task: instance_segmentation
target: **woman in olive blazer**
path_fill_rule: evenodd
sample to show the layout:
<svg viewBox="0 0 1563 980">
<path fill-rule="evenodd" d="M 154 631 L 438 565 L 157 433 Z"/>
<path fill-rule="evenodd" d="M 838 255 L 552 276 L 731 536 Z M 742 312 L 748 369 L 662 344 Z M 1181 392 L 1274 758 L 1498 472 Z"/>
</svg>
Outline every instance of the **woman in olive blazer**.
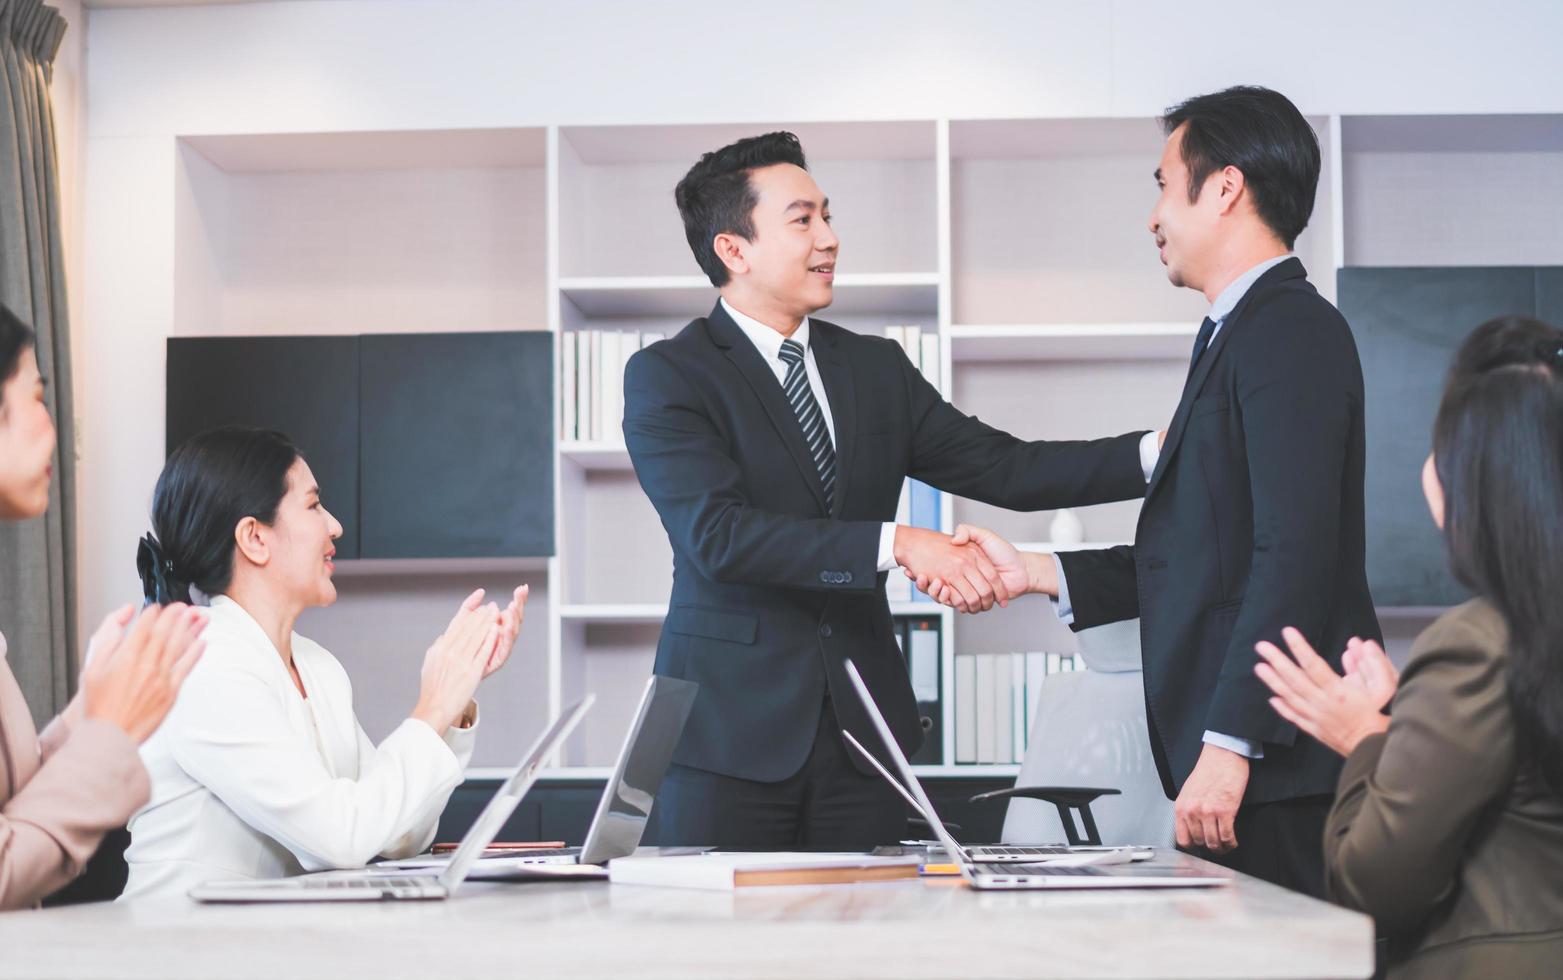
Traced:
<svg viewBox="0 0 1563 980">
<path fill-rule="evenodd" d="M 1563 600 L 1563 334 L 1537 321 L 1509 317 L 1480 327 L 1457 355 L 1435 426 L 1433 454 L 1424 466 L 1423 485 L 1435 521 L 1444 532 L 1453 571 L 1479 597 L 1447 612 L 1419 637 L 1400 678 L 1376 644 L 1353 641 L 1344 656 L 1345 676 L 1337 676 L 1295 630 L 1285 634 L 1295 660 L 1263 643 L 1258 674 L 1274 691 L 1273 707 L 1346 758 L 1324 839 L 1328 893 L 1335 902 L 1372 914 L 1383 938 L 1389 977 L 1549 977 L 1563 974 Z"/>
</svg>

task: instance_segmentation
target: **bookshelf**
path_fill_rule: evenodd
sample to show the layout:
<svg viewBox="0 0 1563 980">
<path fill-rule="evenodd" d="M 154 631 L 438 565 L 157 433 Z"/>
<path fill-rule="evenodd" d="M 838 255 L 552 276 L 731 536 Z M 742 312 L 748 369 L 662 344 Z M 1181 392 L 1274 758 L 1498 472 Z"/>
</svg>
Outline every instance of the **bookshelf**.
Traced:
<svg viewBox="0 0 1563 980">
<path fill-rule="evenodd" d="M 827 194 L 843 244 L 836 302 L 823 316 L 859 332 L 912 323 L 940 338 L 940 387 L 962 409 L 1025 438 L 1081 438 L 1165 425 L 1176 403 L 1204 299 L 1168 285 L 1146 229 L 1163 136 L 1152 117 L 764 122 L 703 125 L 563 125 L 486 130 L 180 136 L 174 207 L 174 335 L 502 330 L 675 332 L 716 300 L 688 253 L 671 195 L 675 182 L 700 154 L 742 136 L 784 127 L 797 133 Z M 533 592 L 516 658 L 486 693 L 486 729 L 471 776 L 499 773 L 544 716 L 589 689 L 600 698 L 550 777 L 588 779 L 606 776 L 652 658 L 671 584 L 671 550 L 615 432 L 600 440 L 560 440 L 554 457 L 556 557 L 499 561 L 343 562 L 336 606 L 311 612 L 303 627 L 344 659 L 359 689 L 360 715 L 373 737 L 387 732 L 410 700 L 423 647 L 466 589 L 531 582 Z M 1312 223 L 1297 248 L 1322 293 L 1334 299 L 1334 269 L 1350 264 L 1563 263 L 1553 216 L 1563 204 L 1563 116 L 1314 116 L 1325 162 Z M 1034 598 L 1004 611 L 970 618 L 924 602 L 894 602 L 893 613 L 939 618 L 944 763 L 921 768 L 927 776 L 1011 776 L 1018 766 L 954 765 L 956 659 L 981 652 L 1075 649 L 1072 635 Z M 938 523 L 977 522 L 1044 551 L 1053 514 L 1014 514 L 943 496 Z M 1090 543 L 1132 540 L 1137 502 L 1078 510 Z M 1410 637 L 1436 610 L 1397 613 L 1391 632 Z M 1494 180 L 1471 181 L 1471 166 L 1484 168 Z"/>
</svg>

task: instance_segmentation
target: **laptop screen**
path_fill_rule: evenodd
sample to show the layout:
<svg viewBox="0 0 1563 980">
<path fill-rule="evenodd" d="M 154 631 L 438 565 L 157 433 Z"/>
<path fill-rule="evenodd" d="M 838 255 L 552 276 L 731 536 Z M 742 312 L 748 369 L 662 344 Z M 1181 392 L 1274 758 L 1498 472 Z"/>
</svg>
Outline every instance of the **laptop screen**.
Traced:
<svg viewBox="0 0 1563 980">
<path fill-rule="evenodd" d="M 594 702 L 596 696 L 589 694 L 564 710 L 531 747 L 516 770 L 498 790 L 466 834 L 438 879 L 451 895 L 464 880 L 472 865 L 486 850 L 535 781 L 549 758 L 573 730 Z"/>
<path fill-rule="evenodd" d="M 655 796 L 668 769 L 700 685 L 684 680 L 654 674 L 648 681 L 616 765 L 615 772 L 605 788 L 580 857 L 581 864 L 598 864 L 633 853 L 640 843 L 653 806 Z"/>
<path fill-rule="evenodd" d="M 910 763 L 901 749 L 854 663 L 848 658 L 845 664 L 847 674 L 908 790 L 912 793 L 936 837 L 960 869 L 963 876 L 970 881 L 971 875 L 965 851 L 946 829 L 913 771 Z"/>
</svg>

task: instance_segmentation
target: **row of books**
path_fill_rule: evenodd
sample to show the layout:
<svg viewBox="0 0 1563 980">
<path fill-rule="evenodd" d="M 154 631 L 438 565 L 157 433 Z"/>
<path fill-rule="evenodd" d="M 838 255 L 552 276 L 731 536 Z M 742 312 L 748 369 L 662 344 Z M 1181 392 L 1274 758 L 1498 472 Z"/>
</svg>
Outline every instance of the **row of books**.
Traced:
<svg viewBox="0 0 1563 980">
<path fill-rule="evenodd" d="M 663 338 L 659 333 L 589 329 L 561 332 L 559 339 L 560 440 L 620 443 L 622 436 L 624 368 L 631 354 Z M 886 326 L 885 335 L 901 345 L 914 365 L 937 390 L 941 385 L 942 349 L 939 336 L 914 325 Z"/>
<path fill-rule="evenodd" d="M 964 655 L 955 657 L 955 763 L 1006 764 L 1023 762 L 1044 681 L 1050 675 L 1086 669 L 1074 654 L 1030 652 Z"/>
<path fill-rule="evenodd" d="M 885 327 L 885 335 L 900 345 L 912 363 L 935 389 L 941 388 L 942 364 L 941 337 L 935 333 L 926 333 L 917 325 L 893 325 Z M 896 524 L 932 529 L 940 529 L 941 494 L 937 489 L 909 478 L 903 485 L 895 520 Z M 896 569 L 887 578 L 887 598 L 893 602 L 933 602 L 931 598 L 915 589 L 912 582 Z"/>
<path fill-rule="evenodd" d="M 559 349 L 560 440 L 622 443 L 623 381 L 625 366 L 634 352 L 664 338 L 661 334 L 590 329 L 560 333 Z"/>
</svg>

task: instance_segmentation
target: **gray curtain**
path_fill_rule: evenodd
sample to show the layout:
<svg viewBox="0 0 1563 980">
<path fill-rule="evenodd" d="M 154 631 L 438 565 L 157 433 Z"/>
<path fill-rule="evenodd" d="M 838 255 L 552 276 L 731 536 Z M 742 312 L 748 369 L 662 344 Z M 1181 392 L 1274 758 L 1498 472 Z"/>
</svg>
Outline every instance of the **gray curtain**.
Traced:
<svg viewBox="0 0 1563 980">
<path fill-rule="evenodd" d="M 39 367 L 47 380 L 47 400 L 60 434 L 49 508 L 44 518 L 22 523 L 0 523 L 0 627 L 10 643 L 8 660 L 34 713 L 40 722 L 64 707 L 77 681 L 73 516 L 75 467 L 67 310 L 60 230 L 59 184 L 53 114 L 49 88 L 53 60 L 67 27 L 62 15 L 39 0 L 0 0 L 0 300 L 37 330 Z"/>
</svg>

